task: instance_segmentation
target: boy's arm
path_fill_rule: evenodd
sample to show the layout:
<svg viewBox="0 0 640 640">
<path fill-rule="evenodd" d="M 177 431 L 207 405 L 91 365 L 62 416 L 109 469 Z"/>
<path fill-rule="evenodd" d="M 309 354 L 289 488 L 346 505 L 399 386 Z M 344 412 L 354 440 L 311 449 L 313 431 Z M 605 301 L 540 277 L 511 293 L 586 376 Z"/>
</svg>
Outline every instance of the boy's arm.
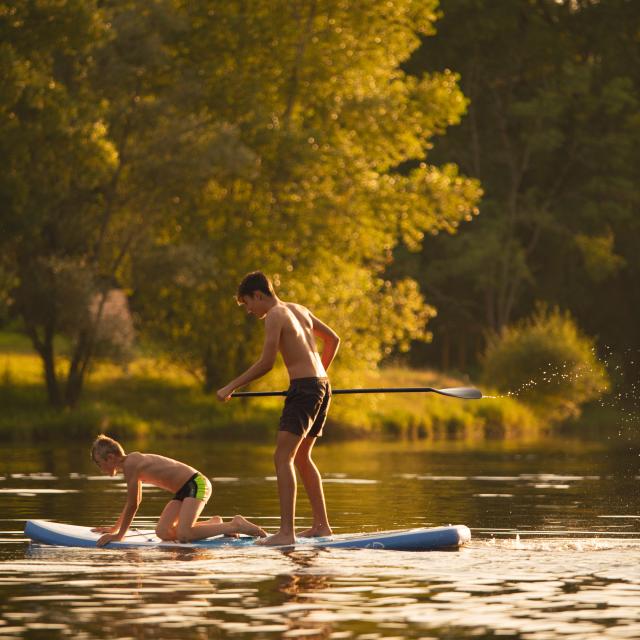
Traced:
<svg viewBox="0 0 640 640">
<path fill-rule="evenodd" d="M 278 352 L 283 319 L 281 313 L 269 313 L 265 319 L 265 337 L 263 349 L 260 359 L 242 374 L 233 380 L 224 387 L 218 390 L 216 394 L 219 400 L 224 401 L 229 399 L 233 391 L 266 374 L 273 368 Z"/>
<path fill-rule="evenodd" d="M 336 332 L 312 314 L 310 314 L 313 322 L 313 333 L 323 341 L 323 347 L 321 357 L 322 363 L 326 372 L 336 355 L 340 344 L 340 339 Z"/>
<path fill-rule="evenodd" d="M 115 533 L 119 532 L 119 531 L 126 516 L 127 509 L 129 502 L 129 494 L 127 494 L 127 501 L 116 522 L 111 531 L 111 532 Z M 141 502 L 142 498 L 142 484 L 139 480 L 137 483 L 137 501 L 138 507 Z M 124 532 L 124 534 L 130 525 L 131 521 L 135 516 L 135 512 L 130 520 L 128 525 Z M 137 507 L 136 510 L 137 513 Z"/>
<path fill-rule="evenodd" d="M 138 478 L 137 472 L 133 472 L 130 477 L 127 477 L 127 500 L 124 508 L 116 524 L 117 527 L 119 523 L 119 529 L 113 533 L 106 533 L 100 537 L 96 544 L 99 547 L 103 546 L 112 541 L 122 540 L 126 533 L 137 511 L 141 501 L 141 482 Z"/>
<path fill-rule="evenodd" d="M 114 525 L 106 526 L 103 525 L 95 527 L 91 529 L 92 532 L 105 533 L 113 533 L 119 530 L 122 519 L 122 511 Z"/>
</svg>

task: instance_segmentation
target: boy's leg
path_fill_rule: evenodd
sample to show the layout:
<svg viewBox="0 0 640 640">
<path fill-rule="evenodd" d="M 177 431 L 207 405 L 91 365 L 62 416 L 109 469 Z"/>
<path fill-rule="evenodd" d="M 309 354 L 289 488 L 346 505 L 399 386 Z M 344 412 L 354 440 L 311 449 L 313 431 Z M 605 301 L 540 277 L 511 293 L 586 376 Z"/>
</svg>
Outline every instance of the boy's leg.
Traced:
<svg viewBox="0 0 640 640">
<path fill-rule="evenodd" d="M 327 536 L 332 534 L 327 515 L 321 475 L 311 457 L 311 451 L 317 441 L 317 437 L 321 436 L 327 417 L 332 395 L 330 386 L 327 380 L 324 384 L 324 392 L 312 425 L 307 434 L 296 455 L 295 464 L 301 476 L 312 507 L 313 519 L 312 526 L 299 534 L 302 536 Z"/>
<path fill-rule="evenodd" d="M 176 540 L 176 528 L 182 504 L 180 500 L 171 500 L 165 507 L 157 523 L 155 531 L 157 536 L 163 540 Z"/>
<path fill-rule="evenodd" d="M 196 522 L 199 516 L 206 505 L 206 501 L 201 499 L 186 497 L 181 503 L 181 508 L 179 512 L 177 526 L 177 539 L 182 542 L 187 542 L 222 533 L 222 531 L 215 530 L 215 533 L 210 533 L 207 535 L 202 535 L 198 537 L 194 537 Z M 221 525 L 217 524 L 210 526 L 219 528 Z"/>
<path fill-rule="evenodd" d="M 302 537 L 316 537 L 333 535 L 328 519 L 320 472 L 311 457 L 311 451 L 317 439 L 313 437 L 308 437 L 303 439 L 295 455 L 295 465 L 299 472 L 310 501 L 313 517 L 312 526 L 298 535 Z"/>
<path fill-rule="evenodd" d="M 274 459 L 276 471 L 280 505 L 280 530 L 259 543 L 267 545 L 286 545 L 295 543 L 295 524 L 296 477 L 293 462 L 297 450 L 303 440 L 302 436 L 282 430 L 278 432 Z"/>
<path fill-rule="evenodd" d="M 218 521 L 214 519 L 199 523 L 195 522 L 204 508 L 206 501 L 195 498 L 185 498 L 182 502 L 182 507 L 179 514 L 177 528 L 177 539 L 184 542 L 194 541 L 218 535 L 234 535 L 240 533 L 255 536 L 266 536 L 265 532 L 258 526 L 250 522 L 240 515 L 236 515 L 229 522 Z"/>
</svg>

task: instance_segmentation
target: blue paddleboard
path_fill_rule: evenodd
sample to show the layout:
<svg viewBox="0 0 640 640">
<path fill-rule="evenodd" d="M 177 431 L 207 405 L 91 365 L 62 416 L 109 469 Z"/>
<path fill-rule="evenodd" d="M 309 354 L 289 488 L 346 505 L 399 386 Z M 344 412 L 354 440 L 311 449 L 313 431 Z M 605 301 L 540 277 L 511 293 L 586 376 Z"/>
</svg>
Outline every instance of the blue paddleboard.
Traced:
<svg viewBox="0 0 640 640">
<path fill-rule="evenodd" d="M 470 540 L 471 536 L 469 529 L 463 525 L 354 534 L 343 534 L 322 538 L 298 538 L 295 545 L 329 548 L 358 548 L 406 551 L 425 551 L 457 548 Z M 188 543 L 169 542 L 160 540 L 151 530 L 142 531 L 131 529 L 122 541 L 109 543 L 106 548 L 218 549 L 225 547 L 233 548 L 254 546 L 258 538 L 243 536 L 236 538 L 224 536 L 218 536 Z M 28 520 L 25 527 L 25 534 L 33 543 L 61 546 L 94 548 L 101 534 L 95 533 L 88 527 L 38 520 Z"/>
</svg>

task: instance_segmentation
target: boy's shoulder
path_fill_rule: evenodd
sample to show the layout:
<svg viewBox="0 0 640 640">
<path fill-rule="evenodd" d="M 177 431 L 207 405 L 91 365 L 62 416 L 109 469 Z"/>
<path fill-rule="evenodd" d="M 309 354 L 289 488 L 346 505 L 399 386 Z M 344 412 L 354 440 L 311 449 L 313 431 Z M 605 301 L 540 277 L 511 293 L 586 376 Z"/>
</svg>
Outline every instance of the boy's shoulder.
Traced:
<svg viewBox="0 0 640 640">
<path fill-rule="evenodd" d="M 297 314 L 309 314 L 310 312 L 308 308 L 301 304 L 293 302 L 284 302 L 283 305 L 285 305 L 286 309 Z"/>
<path fill-rule="evenodd" d="M 267 314 L 267 320 L 271 322 L 276 323 L 281 326 L 292 326 L 298 323 L 307 324 L 312 321 L 312 313 L 304 306 L 297 303 L 281 301 L 279 304 L 271 308 Z"/>
<path fill-rule="evenodd" d="M 124 461 L 123 465 L 123 469 L 124 473 L 131 472 L 135 470 L 143 463 L 146 458 L 146 454 L 139 452 L 135 451 L 127 454 Z"/>
<path fill-rule="evenodd" d="M 303 306 L 296 303 L 281 301 L 272 307 L 267 313 L 267 317 L 285 319 L 289 318 L 292 312 L 295 314 L 306 310 Z"/>
</svg>

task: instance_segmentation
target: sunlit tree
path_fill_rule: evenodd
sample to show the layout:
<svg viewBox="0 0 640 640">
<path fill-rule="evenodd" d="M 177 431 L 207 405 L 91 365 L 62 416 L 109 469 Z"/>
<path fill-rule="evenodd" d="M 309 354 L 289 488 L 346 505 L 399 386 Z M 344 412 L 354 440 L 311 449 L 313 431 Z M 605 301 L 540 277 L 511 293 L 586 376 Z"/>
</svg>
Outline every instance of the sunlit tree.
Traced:
<svg viewBox="0 0 640 640">
<path fill-rule="evenodd" d="M 260 267 L 281 284 L 280 294 L 306 303 L 334 324 L 345 340 L 340 362 L 349 366 L 375 366 L 392 347 L 426 335 L 426 324 L 433 311 L 411 280 L 385 281 L 381 276 L 399 242 L 418 249 L 425 233 L 437 229 L 454 230 L 462 219 L 471 218 L 479 191 L 476 183 L 459 175 L 454 164 L 438 167 L 421 162 L 409 173 L 399 173 L 398 166 L 410 159 L 424 159 L 435 136 L 460 119 L 466 104 L 454 74 L 447 72 L 408 77 L 399 67 L 419 44 L 419 34 L 432 34 L 436 2 L 404 0 L 393 2 L 262 2 L 187 2 L 181 8 L 187 34 L 177 59 L 188 109 L 200 116 L 207 131 L 226 140 L 224 155 L 211 161 L 212 175 L 202 190 L 192 192 L 175 235 L 159 239 L 154 252 L 156 263 L 163 250 L 175 258 L 175 242 L 191 255 L 189 263 L 174 262 L 173 274 L 141 292 L 140 299 L 147 332 L 203 368 L 206 389 L 219 385 L 255 355 L 258 336 L 234 308 L 233 293 L 243 273 Z M 163 300 L 156 313 L 147 312 L 155 300 Z"/>
<path fill-rule="evenodd" d="M 176 177 L 184 167 L 180 154 L 170 158 L 170 152 L 184 132 L 179 125 L 172 126 L 172 102 L 167 97 L 169 50 L 165 43 L 172 30 L 154 17 L 166 17 L 167 7 L 142 3 L 97 3 L 70 1 L 55 3 L 14 2 L 0 5 L 2 84 L 0 88 L 0 145 L 5 165 L 0 184 L 3 262 L 10 277 L 11 305 L 21 318 L 25 328 L 42 360 L 49 399 L 54 406 L 72 406 L 77 402 L 93 357 L 103 352 L 110 328 L 113 346 L 119 344 L 129 325 L 123 305 L 120 314 L 107 314 L 117 290 L 127 286 L 129 254 L 157 233 L 167 211 L 172 210 Z M 58 336 L 65 337 L 66 352 L 60 353 Z"/>
<path fill-rule="evenodd" d="M 129 296 L 144 333 L 186 365 L 211 389 L 252 358 L 259 338 L 236 308 L 233 294 L 239 278 L 248 270 L 262 268 L 280 283 L 282 294 L 308 303 L 337 327 L 345 339 L 343 366 L 375 365 L 388 350 L 424 335 L 432 312 L 414 281 L 401 277 L 386 280 L 382 275 L 398 242 L 417 250 L 426 231 L 453 228 L 473 213 L 478 184 L 459 175 L 455 165 L 433 166 L 424 161 L 434 137 L 459 120 L 467 104 L 450 72 L 408 77 L 399 66 L 419 44 L 419 35 L 432 33 L 436 1 L 353 2 L 182 1 L 178 0 L 34 3 L 21 0 L 0 5 L 0 62 L 4 80 L 0 88 L 0 144 L 7 169 L 0 178 L 2 264 L 2 295 L 18 314 L 43 360 L 49 398 L 57 406 L 76 404 L 93 358 L 104 352 L 105 327 L 122 320 L 112 339 L 132 333 L 122 304 L 116 314 L 113 304 L 123 290 Z M 412 171 L 400 173 L 397 167 L 411 158 L 424 160 Z M 56 335 L 65 337 L 65 354 L 56 351 Z"/>
</svg>

